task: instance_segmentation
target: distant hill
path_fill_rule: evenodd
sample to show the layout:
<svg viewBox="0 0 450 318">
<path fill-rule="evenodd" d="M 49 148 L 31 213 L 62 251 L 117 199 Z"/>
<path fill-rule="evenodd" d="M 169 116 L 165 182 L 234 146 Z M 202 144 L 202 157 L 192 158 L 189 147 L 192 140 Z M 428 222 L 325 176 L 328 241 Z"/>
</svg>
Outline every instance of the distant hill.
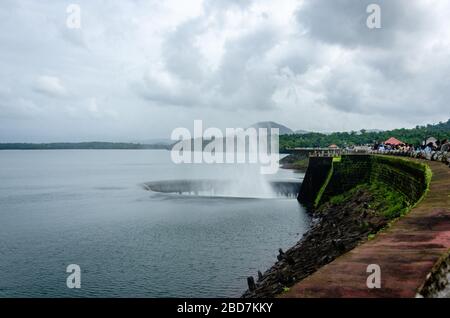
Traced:
<svg viewBox="0 0 450 318">
<path fill-rule="evenodd" d="M 155 139 L 139 140 L 131 140 L 130 142 L 134 144 L 154 145 L 171 145 L 175 142 L 174 141 L 168 138 L 153 138 Z"/>
<path fill-rule="evenodd" d="M 127 143 L 101 142 L 86 142 L 72 143 L 66 142 L 68 143 L 0 143 L 0 150 L 50 150 L 73 149 L 168 149 L 172 148 L 168 145 L 158 144 L 149 144 Z"/>
<path fill-rule="evenodd" d="M 270 129 L 273 128 L 278 128 L 279 130 L 280 135 L 287 135 L 294 134 L 294 131 L 289 128 L 285 126 L 272 121 L 265 121 L 263 122 L 258 122 L 254 124 L 251 126 L 249 127 L 258 128 L 264 128 L 268 129 L 268 132 L 270 132 Z"/>
<path fill-rule="evenodd" d="M 297 130 L 293 133 L 297 134 L 302 135 L 300 134 L 305 134 L 309 133 L 309 131 L 303 130 Z"/>
<path fill-rule="evenodd" d="M 255 128 L 257 135 L 259 135 L 258 130 L 260 128 L 264 128 L 268 129 L 268 134 L 270 134 L 270 128 L 279 128 L 279 135 L 290 135 L 295 133 L 291 129 L 285 126 L 272 121 L 265 121 L 263 122 L 258 122 L 244 129 L 245 130 L 249 128 Z M 195 141 L 200 139 L 202 143 L 203 148 L 212 141 L 206 139 L 202 140 L 202 138 L 190 138 L 192 139 L 187 139 L 183 141 L 184 145 L 184 148 L 188 148 L 189 144 L 193 147 Z M 217 139 L 217 143 L 222 139 L 223 149 L 226 149 L 227 141 L 231 139 L 231 144 L 238 135 L 233 134 L 232 136 L 231 134 Z M 245 141 L 246 149 L 248 146 L 248 140 Z M 172 145 L 173 146 L 178 141 L 174 141 Z"/>
</svg>

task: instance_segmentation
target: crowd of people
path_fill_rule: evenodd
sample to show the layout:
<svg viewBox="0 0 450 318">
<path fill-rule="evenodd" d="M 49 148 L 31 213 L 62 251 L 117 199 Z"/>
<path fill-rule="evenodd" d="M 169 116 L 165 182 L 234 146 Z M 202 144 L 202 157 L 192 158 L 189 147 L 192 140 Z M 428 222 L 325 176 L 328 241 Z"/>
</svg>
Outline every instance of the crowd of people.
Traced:
<svg viewBox="0 0 450 318">
<path fill-rule="evenodd" d="M 394 144 L 376 143 L 372 148 L 372 150 L 384 151 L 395 150 L 410 152 L 411 151 L 419 151 L 428 152 L 437 151 L 450 152 L 450 142 L 446 139 L 442 140 L 437 140 L 434 142 L 423 142 L 423 144 L 419 146 L 415 146 L 412 144 L 403 143 L 399 144 Z"/>
<path fill-rule="evenodd" d="M 420 145 L 407 144 L 402 142 L 393 144 L 394 143 L 375 143 L 372 147 L 372 151 L 376 153 L 394 154 L 407 156 L 424 159 L 437 161 L 441 161 L 445 163 L 450 165 L 450 141 L 446 139 L 438 140 L 433 138 L 429 138 Z"/>
</svg>

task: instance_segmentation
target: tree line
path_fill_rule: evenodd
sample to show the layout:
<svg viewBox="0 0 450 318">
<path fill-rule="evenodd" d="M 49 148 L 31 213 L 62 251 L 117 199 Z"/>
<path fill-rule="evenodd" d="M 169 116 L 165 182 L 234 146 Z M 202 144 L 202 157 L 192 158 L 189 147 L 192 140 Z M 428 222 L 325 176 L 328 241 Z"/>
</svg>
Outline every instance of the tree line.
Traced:
<svg viewBox="0 0 450 318">
<path fill-rule="evenodd" d="M 354 131 L 348 132 L 336 132 L 329 134 L 311 132 L 311 133 L 302 134 L 280 135 L 280 151 L 290 148 L 301 147 L 327 147 L 330 145 L 335 144 L 340 147 L 344 147 L 356 145 L 372 144 L 385 141 L 392 136 L 406 143 L 416 145 L 420 145 L 425 138 L 433 137 L 439 140 L 446 139 L 450 139 L 450 119 L 446 122 L 440 122 L 437 124 L 429 124 L 425 126 L 417 126 L 411 129 L 404 128 L 377 132 L 370 132 L 363 129 L 358 132 Z"/>
<path fill-rule="evenodd" d="M 65 142 L 67 143 L 0 143 L 0 150 L 46 150 L 69 149 L 170 149 L 170 145 L 158 144 L 145 144 L 133 143 L 99 142 L 87 142 L 71 143 Z"/>
</svg>

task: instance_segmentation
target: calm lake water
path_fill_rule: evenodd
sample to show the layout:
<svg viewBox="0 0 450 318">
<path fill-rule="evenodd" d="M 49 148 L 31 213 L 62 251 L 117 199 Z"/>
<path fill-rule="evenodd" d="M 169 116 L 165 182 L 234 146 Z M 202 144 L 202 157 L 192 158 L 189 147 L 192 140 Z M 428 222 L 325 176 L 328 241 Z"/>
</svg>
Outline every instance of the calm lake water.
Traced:
<svg viewBox="0 0 450 318">
<path fill-rule="evenodd" d="M 217 297 L 240 296 L 246 288 L 246 277 L 267 269 L 275 262 L 278 248 L 286 249 L 294 244 L 308 228 L 310 219 L 294 198 L 258 198 L 259 175 L 225 165 L 176 165 L 171 163 L 169 151 L 135 150 L 71 150 L 37 151 L 0 151 L 0 297 Z M 141 185 L 145 182 L 175 179 L 225 178 L 238 177 L 245 181 L 242 188 L 243 195 L 227 197 L 204 197 L 157 193 L 144 190 Z M 66 288 L 66 266 L 77 263 L 81 268 L 81 289 Z M 281 180 L 293 180 L 304 176 L 288 170 L 280 170 L 274 178 Z M 247 196 L 245 188 L 253 188 Z"/>
</svg>

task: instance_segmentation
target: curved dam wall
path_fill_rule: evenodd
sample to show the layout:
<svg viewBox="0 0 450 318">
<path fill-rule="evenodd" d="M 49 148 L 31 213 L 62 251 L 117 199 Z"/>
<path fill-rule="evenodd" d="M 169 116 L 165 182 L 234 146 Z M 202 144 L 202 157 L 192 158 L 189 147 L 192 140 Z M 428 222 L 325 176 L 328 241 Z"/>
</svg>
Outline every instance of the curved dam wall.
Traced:
<svg viewBox="0 0 450 318">
<path fill-rule="evenodd" d="M 344 155 L 341 157 L 311 157 L 305 177 L 299 193 L 298 200 L 303 203 L 310 206 L 318 206 L 327 201 L 333 196 L 338 195 L 350 190 L 359 184 L 379 182 L 405 195 L 408 199 L 410 204 L 416 203 L 422 196 L 427 188 L 427 170 L 425 165 L 400 158 L 387 157 L 378 155 Z"/>
<path fill-rule="evenodd" d="M 390 295 L 414 295 L 419 285 L 423 284 L 426 276 L 435 262 L 440 258 L 448 243 L 436 244 L 448 237 L 445 231 L 447 224 L 444 209 L 435 210 L 434 207 L 445 206 L 448 193 L 439 195 L 440 199 L 436 201 L 433 195 L 433 187 L 441 187 L 440 182 L 449 182 L 450 178 L 442 172 L 438 175 L 437 170 L 449 170 L 443 165 L 433 170 L 433 184 L 431 180 L 430 164 L 411 159 L 366 154 L 358 155 L 351 154 L 338 157 L 310 157 L 309 165 L 299 192 L 298 200 L 313 208 L 310 212 L 316 221 L 296 245 L 277 256 L 278 261 L 262 275 L 258 274 L 258 281 L 248 285 L 249 289 L 244 293 L 243 297 L 270 297 L 282 295 L 282 297 L 342 297 L 356 295 L 360 292 L 364 295 L 390 293 Z M 368 264 L 379 264 L 383 269 L 384 277 L 390 275 L 392 284 L 389 288 L 395 292 L 384 289 L 374 290 L 366 288 Z M 338 263 L 336 271 L 331 270 L 325 274 L 319 274 Z M 396 283 L 408 279 L 409 286 Z M 310 284 L 303 288 L 304 282 L 312 280 Z M 428 264 L 422 261 L 430 255 Z M 432 200 L 433 209 L 426 204 Z M 430 248 L 435 248 L 434 253 L 429 253 Z M 437 224 L 436 230 L 429 230 Z M 345 261 L 354 255 L 350 262 Z M 447 188 L 439 190 L 445 193 Z M 334 286 L 328 287 L 332 281 Z"/>
<path fill-rule="evenodd" d="M 448 297 L 450 289 L 448 274 L 450 251 L 450 170 L 446 165 L 436 161 L 420 161 L 416 159 L 400 159 L 378 155 L 367 158 L 366 163 L 370 170 L 368 181 L 384 182 L 390 188 L 394 187 L 408 196 L 404 200 L 418 200 L 410 210 L 373 237 L 365 239 L 359 244 L 305 278 L 300 280 L 281 297 L 334 297 L 371 297 L 393 298 L 404 297 Z M 377 264 L 381 270 L 381 288 L 367 288 L 367 268 L 368 264 Z M 316 192 L 321 193 L 326 200 L 326 190 L 338 190 L 331 176 L 326 184 Z M 337 210 L 333 217 L 347 218 L 348 212 L 341 209 L 333 209 L 332 199 L 329 211 Z M 363 167 L 362 158 L 342 158 L 341 163 L 360 162 Z M 351 178 L 353 171 L 348 174 L 342 173 L 342 184 L 345 188 L 345 179 L 358 183 Z M 341 167 L 334 161 L 331 170 L 346 171 L 348 167 Z M 324 204 L 316 211 L 327 210 L 328 205 Z M 320 216 L 322 221 L 328 217 L 326 213 Z M 364 198 L 355 197 L 358 201 L 363 202 Z M 340 229 L 347 229 L 346 224 Z M 318 240 L 321 244 L 324 240 Z"/>
</svg>

